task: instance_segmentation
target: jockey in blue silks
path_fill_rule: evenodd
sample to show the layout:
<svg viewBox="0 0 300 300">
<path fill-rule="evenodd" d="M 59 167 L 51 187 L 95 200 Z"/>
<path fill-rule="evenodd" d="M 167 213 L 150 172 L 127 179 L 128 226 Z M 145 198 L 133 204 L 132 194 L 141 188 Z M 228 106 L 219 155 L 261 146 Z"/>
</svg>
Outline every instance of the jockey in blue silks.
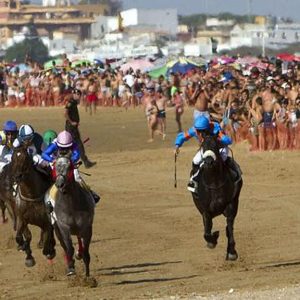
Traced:
<svg viewBox="0 0 300 300">
<path fill-rule="evenodd" d="M 58 152 L 66 153 L 71 152 L 71 160 L 74 165 L 74 179 L 83 187 L 89 190 L 96 203 L 100 200 L 100 196 L 95 193 L 83 180 L 80 175 L 78 169 L 75 165 L 79 161 L 80 157 L 80 152 L 77 146 L 73 141 L 72 135 L 67 131 L 61 131 L 58 135 L 46 149 L 42 154 L 42 158 L 50 163 L 54 162 L 57 156 Z"/>
<path fill-rule="evenodd" d="M 43 151 L 42 156 L 43 159 L 51 163 L 55 161 L 58 151 L 58 150 L 65 151 L 71 151 L 71 161 L 75 164 L 77 163 L 80 158 L 80 152 L 77 146 L 73 141 L 72 137 L 70 133 L 66 131 L 63 131 L 58 135 L 56 139 L 54 139 L 50 145 Z"/>
<path fill-rule="evenodd" d="M 219 123 L 214 122 L 210 122 L 207 117 L 203 116 L 198 116 L 194 122 L 194 126 L 190 128 L 185 132 L 180 132 L 177 136 L 175 142 L 175 154 L 178 155 L 179 149 L 185 142 L 194 137 L 201 143 L 203 139 L 202 134 L 204 133 L 212 135 L 216 135 L 222 146 L 219 151 L 222 158 L 225 163 L 240 177 L 241 171 L 238 165 L 232 158 L 228 156 L 229 152 L 228 147 L 232 142 L 231 138 L 225 134 L 220 127 Z M 188 190 L 192 192 L 196 191 L 197 182 L 193 179 L 199 174 L 199 170 L 203 159 L 203 153 L 200 149 L 193 158 L 191 176 L 190 181 L 188 184 Z"/>
</svg>

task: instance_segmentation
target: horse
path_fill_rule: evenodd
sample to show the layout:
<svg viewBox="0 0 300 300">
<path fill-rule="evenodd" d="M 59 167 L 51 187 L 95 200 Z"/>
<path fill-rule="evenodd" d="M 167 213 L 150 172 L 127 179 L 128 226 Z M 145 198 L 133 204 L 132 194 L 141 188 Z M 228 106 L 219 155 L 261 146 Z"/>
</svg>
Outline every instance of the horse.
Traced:
<svg viewBox="0 0 300 300">
<path fill-rule="evenodd" d="M 32 236 L 28 226 L 30 224 L 40 227 L 43 235 L 43 253 L 49 261 L 51 260 L 56 256 L 55 245 L 54 231 L 44 203 L 44 199 L 45 193 L 51 185 L 51 178 L 40 172 L 34 165 L 32 158 L 29 154 L 25 145 L 14 149 L 12 156 L 11 167 L 12 175 L 17 186 L 15 191 L 16 195 L 15 209 L 16 219 L 16 240 L 19 249 L 22 249 L 26 254 L 25 265 L 30 268 L 36 264 L 30 247 Z"/>
<path fill-rule="evenodd" d="M 16 223 L 15 206 L 15 200 L 13 188 L 13 182 L 12 184 L 13 178 L 11 168 L 11 164 L 9 163 L 3 167 L 2 171 L 0 174 L 0 204 L 2 215 L 2 223 L 3 223 L 7 222 L 7 218 L 5 214 L 6 208 L 13 222 L 13 227 L 15 231 L 16 227 Z"/>
<path fill-rule="evenodd" d="M 66 255 L 67 269 L 67 276 L 74 275 L 75 271 L 74 248 L 72 242 L 71 235 L 76 235 L 78 240 L 79 248 L 76 256 L 77 260 L 83 258 L 85 266 L 85 274 L 87 278 L 90 276 L 90 268 L 89 270 L 90 260 L 89 247 L 92 236 L 92 229 L 95 203 L 89 191 L 83 188 L 74 178 L 74 167 L 69 155 L 58 154 L 54 167 L 55 184 L 57 191 L 55 202 L 54 211 L 57 220 L 54 225 L 55 229 L 55 232 Z"/>
<path fill-rule="evenodd" d="M 243 182 L 240 175 L 238 179 L 234 178 L 238 174 L 233 174 L 220 155 L 220 148 L 222 148 L 216 136 L 207 135 L 204 138 L 200 148 L 203 154 L 203 161 L 200 167 L 199 174 L 195 179 L 198 184 L 195 192 L 192 193 L 193 201 L 203 218 L 204 230 L 204 238 L 207 243 L 207 246 L 212 249 L 216 246 L 219 235 L 219 231 L 213 232 L 212 234 L 213 218 L 222 214 L 226 217 L 227 226 L 226 227 L 226 234 L 228 241 L 227 247 L 226 260 L 230 260 L 234 261 L 238 258 L 238 254 L 235 248 L 234 231 L 233 227 L 235 218 L 237 214 L 239 201 L 239 197 Z"/>
</svg>

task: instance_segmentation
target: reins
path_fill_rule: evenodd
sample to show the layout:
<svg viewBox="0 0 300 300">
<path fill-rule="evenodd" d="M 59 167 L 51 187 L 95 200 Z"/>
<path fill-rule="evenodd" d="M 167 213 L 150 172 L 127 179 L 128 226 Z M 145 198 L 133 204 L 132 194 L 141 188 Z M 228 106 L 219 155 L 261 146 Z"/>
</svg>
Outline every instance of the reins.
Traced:
<svg viewBox="0 0 300 300">
<path fill-rule="evenodd" d="M 44 197 L 44 195 L 41 196 L 37 198 L 29 198 L 23 195 L 22 195 L 20 187 L 20 185 L 18 185 L 16 193 L 18 194 L 16 195 L 19 195 L 20 200 L 26 201 L 29 202 L 39 202 L 43 201 Z"/>
</svg>

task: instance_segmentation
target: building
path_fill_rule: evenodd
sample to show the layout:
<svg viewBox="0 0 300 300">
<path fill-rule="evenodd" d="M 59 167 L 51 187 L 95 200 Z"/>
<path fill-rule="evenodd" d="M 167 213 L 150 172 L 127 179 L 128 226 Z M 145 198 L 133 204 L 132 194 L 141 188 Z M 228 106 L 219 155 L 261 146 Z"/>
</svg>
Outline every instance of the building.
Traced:
<svg viewBox="0 0 300 300">
<path fill-rule="evenodd" d="M 178 20 L 177 9 L 138 9 L 134 8 L 127 10 L 123 11 L 119 14 L 121 15 L 122 27 L 126 28 L 127 27 L 139 27 L 148 28 L 154 31 L 154 32 L 167 34 L 175 36 L 177 32 Z"/>
<path fill-rule="evenodd" d="M 14 34 L 22 31 L 24 27 L 30 28 L 34 28 L 38 34 L 42 33 L 52 39 L 55 32 L 64 32 L 69 34 L 73 34 L 74 39 L 79 40 L 90 38 L 91 32 L 91 25 L 94 21 L 93 17 L 88 16 L 79 9 L 73 6 L 52 6 L 53 2 L 49 1 L 43 4 L 51 4 L 51 6 L 25 5 L 21 4 L 20 0 L 0 0 L 0 41 L 3 46 L 6 43 L 7 39 L 12 38 Z"/>
</svg>

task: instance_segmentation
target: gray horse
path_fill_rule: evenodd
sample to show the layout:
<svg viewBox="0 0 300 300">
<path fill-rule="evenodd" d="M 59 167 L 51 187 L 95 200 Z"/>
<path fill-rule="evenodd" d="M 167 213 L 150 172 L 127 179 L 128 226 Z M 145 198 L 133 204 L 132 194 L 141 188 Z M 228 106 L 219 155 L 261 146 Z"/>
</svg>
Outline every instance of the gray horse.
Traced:
<svg viewBox="0 0 300 300">
<path fill-rule="evenodd" d="M 54 166 L 54 170 L 56 178 L 55 185 L 58 190 L 56 195 L 54 211 L 57 220 L 54 226 L 56 234 L 66 254 L 67 268 L 67 275 L 74 275 L 75 271 L 74 248 L 72 242 L 71 235 L 77 236 L 79 244 L 79 250 L 76 257 L 84 260 L 86 277 L 89 277 L 90 273 L 89 268 L 90 260 L 89 247 L 92 236 L 92 228 L 94 213 L 95 202 L 90 193 L 82 187 L 79 183 L 75 181 L 73 173 L 73 165 L 69 156 L 63 156 L 59 155 Z"/>
</svg>

